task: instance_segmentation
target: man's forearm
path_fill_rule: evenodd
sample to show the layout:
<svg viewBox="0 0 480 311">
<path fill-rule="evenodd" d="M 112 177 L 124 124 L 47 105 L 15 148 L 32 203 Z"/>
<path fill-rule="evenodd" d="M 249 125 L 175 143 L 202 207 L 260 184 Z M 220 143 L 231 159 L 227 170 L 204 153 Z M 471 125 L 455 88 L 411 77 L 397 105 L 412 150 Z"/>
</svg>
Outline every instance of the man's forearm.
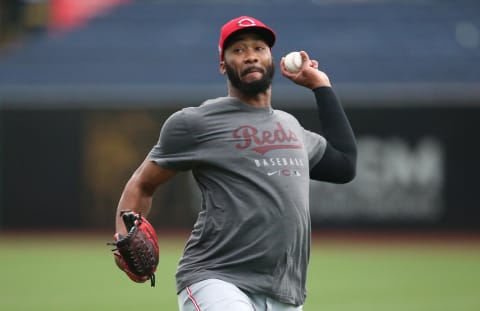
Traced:
<svg viewBox="0 0 480 311">
<path fill-rule="evenodd" d="M 150 210 L 152 202 L 152 194 L 144 190 L 131 179 L 127 184 L 123 192 L 118 205 L 116 213 L 116 219 L 115 223 L 116 227 L 116 232 L 126 234 L 126 229 L 123 222 L 121 217 L 121 213 L 125 211 L 133 211 L 141 214 L 146 217 Z"/>
<path fill-rule="evenodd" d="M 313 90 L 315 96 L 321 127 L 321 133 L 334 148 L 341 151 L 351 154 L 356 154 L 356 143 L 354 134 L 349 121 L 338 98 L 331 87 L 321 87 Z"/>
<path fill-rule="evenodd" d="M 310 171 L 310 176 L 312 179 L 338 183 L 345 183 L 350 181 L 355 177 L 356 171 L 356 163 L 357 151 L 355 137 L 347 117 L 339 100 L 333 91 L 330 87 L 321 87 L 313 90 L 316 100 L 321 128 L 321 134 L 327 139 L 327 146 L 322 158 Z"/>
</svg>

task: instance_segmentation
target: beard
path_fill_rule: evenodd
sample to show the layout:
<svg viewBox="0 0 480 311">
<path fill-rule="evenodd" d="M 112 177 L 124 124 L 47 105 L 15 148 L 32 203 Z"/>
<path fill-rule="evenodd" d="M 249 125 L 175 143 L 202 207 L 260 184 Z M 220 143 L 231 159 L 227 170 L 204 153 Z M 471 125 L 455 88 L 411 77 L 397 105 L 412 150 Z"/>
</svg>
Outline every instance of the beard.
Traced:
<svg viewBox="0 0 480 311">
<path fill-rule="evenodd" d="M 275 67 L 273 61 L 272 61 L 271 65 L 266 68 L 267 69 L 262 71 L 263 75 L 262 78 L 254 81 L 248 82 L 242 81 L 241 77 L 249 72 L 251 68 L 248 68 L 239 74 L 230 66 L 226 62 L 225 64 L 227 76 L 232 86 L 239 90 L 241 92 L 248 97 L 254 97 L 259 94 L 264 93 L 268 90 L 272 83 L 275 71 Z"/>
</svg>

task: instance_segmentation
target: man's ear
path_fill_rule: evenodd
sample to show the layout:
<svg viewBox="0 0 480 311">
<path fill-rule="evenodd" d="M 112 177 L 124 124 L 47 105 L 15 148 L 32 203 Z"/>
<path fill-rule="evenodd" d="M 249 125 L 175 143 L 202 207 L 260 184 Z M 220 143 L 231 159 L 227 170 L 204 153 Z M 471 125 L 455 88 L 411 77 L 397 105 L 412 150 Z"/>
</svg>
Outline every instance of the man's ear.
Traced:
<svg viewBox="0 0 480 311">
<path fill-rule="evenodd" d="M 221 61 L 219 65 L 219 72 L 223 75 L 227 74 L 226 73 L 226 69 L 225 62 L 223 61 Z"/>
</svg>

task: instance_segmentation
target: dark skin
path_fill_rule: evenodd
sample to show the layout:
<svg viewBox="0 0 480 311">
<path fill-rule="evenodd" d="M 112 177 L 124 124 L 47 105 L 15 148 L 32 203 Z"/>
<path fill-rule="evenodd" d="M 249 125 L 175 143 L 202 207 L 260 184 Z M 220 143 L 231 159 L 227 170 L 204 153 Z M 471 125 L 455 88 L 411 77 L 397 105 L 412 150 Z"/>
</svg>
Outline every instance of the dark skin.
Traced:
<svg viewBox="0 0 480 311">
<path fill-rule="evenodd" d="M 224 54 L 224 61 L 220 62 L 219 70 L 221 74 L 226 74 L 226 68 L 225 63 L 236 69 L 238 74 L 247 82 L 256 79 L 260 79 L 265 72 L 267 67 L 271 64 L 273 60 L 270 47 L 263 41 L 261 37 L 253 33 L 246 33 L 237 37 L 235 41 L 226 48 Z M 280 62 L 280 67 L 282 75 L 299 85 L 312 89 L 323 86 L 331 86 L 330 82 L 327 76 L 324 72 L 318 70 L 318 62 L 310 59 L 305 51 L 300 51 L 303 62 L 300 72 L 293 74 L 289 72 L 285 68 L 283 57 Z M 260 93 L 255 97 L 249 97 L 242 93 L 237 89 L 227 79 L 228 92 L 229 96 L 238 98 L 245 103 L 257 107 L 266 107 L 271 105 L 271 86 L 265 93 Z M 242 72 L 251 70 L 251 72 L 242 76 Z"/>
<path fill-rule="evenodd" d="M 126 184 L 117 207 L 115 223 L 116 232 L 123 235 L 128 234 L 120 216 L 120 211 L 132 211 L 140 213 L 146 218 L 151 208 L 153 195 L 158 187 L 165 183 L 176 175 L 176 171 L 163 168 L 147 158 L 136 170 Z M 235 41 L 228 46 L 224 52 L 224 61 L 220 62 L 219 70 L 222 74 L 226 75 L 226 68 L 225 63 L 235 69 L 243 81 L 247 82 L 262 78 L 268 66 L 272 64 L 273 60 L 270 47 L 255 33 L 246 33 L 237 37 Z M 326 74 L 318 69 L 318 62 L 310 59 L 306 51 L 301 51 L 303 64 L 299 72 L 294 74 L 288 72 L 284 65 L 284 57 L 280 62 L 280 69 L 283 76 L 304 87 L 312 89 L 324 86 L 331 87 L 330 82 Z M 256 107 L 267 107 L 271 105 L 271 85 L 266 91 L 253 96 L 247 96 L 233 86 L 227 78 L 228 95 L 239 99 L 246 104 Z"/>
</svg>

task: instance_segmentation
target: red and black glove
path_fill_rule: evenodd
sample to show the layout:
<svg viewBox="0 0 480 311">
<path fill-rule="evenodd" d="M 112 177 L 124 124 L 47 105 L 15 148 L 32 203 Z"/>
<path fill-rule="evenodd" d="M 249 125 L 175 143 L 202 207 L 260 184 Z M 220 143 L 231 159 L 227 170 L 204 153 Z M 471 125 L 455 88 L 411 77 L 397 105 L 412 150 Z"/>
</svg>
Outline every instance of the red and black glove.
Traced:
<svg viewBox="0 0 480 311">
<path fill-rule="evenodd" d="M 155 277 L 154 273 L 157 267 L 159 259 L 159 251 L 157 234 L 151 224 L 143 217 L 139 214 L 134 212 L 122 212 L 121 216 L 129 233 L 125 237 L 117 233 L 114 236 L 114 242 L 109 244 L 116 246 L 113 250 L 114 258 L 117 265 L 121 270 L 125 272 L 130 279 L 136 282 L 142 283 L 150 279 L 152 288 L 155 284 Z"/>
</svg>

